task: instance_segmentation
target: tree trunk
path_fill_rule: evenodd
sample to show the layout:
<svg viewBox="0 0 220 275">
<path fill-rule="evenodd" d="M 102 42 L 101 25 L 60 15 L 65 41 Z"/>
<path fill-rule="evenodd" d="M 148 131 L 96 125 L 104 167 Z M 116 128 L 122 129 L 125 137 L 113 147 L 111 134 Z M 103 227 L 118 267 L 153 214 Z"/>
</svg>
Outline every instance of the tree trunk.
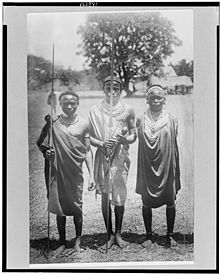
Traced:
<svg viewBox="0 0 220 275">
<path fill-rule="evenodd" d="M 130 78 L 125 78 L 124 81 L 124 86 L 123 84 L 124 88 L 125 92 L 126 90 L 127 96 L 127 97 L 131 96 L 133 93 L 133 92 L 129 90 L 129 86 Z"/>
</svg>

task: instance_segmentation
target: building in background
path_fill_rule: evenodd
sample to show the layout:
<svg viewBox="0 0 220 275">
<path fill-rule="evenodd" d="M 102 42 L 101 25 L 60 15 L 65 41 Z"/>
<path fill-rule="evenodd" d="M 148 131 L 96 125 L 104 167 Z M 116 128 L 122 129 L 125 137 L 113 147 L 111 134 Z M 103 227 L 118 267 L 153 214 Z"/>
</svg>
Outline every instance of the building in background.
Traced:
<svg viewBox="0 0 220 275">
<path fill-rule="evenodd" d="M 156 84 L 161 85 L 165 90 L 167 94 L 188 94 L 192 92 L 193 84 L 189 76 L 168 76 L 158 77 L 152 76 L 150 79 L 150 83 L 151 85 Z"/>
<path fill-rule="evenodd" d="M 130 90 L 134 92 L 134 90 L 136 94 L 141 93 L 145 93 L 149 86 L 155 84 L 161 85 L 165 90 L 166 94 L 187 94 L 192 93 L 193 86 L 193 82 L 192 82 L 190 77 L 186 76 L 177 76 L 176 72 L 174 70 L 171 66 L 164 66 L 166 67 L 161 67 L 157 72 L 157 76 L 150 76 L 150 77 L 148 81 L 144 81 L 139 77 L 138 77 L 130 82 L 130 87 L 129 85 Z"/>
</svg>

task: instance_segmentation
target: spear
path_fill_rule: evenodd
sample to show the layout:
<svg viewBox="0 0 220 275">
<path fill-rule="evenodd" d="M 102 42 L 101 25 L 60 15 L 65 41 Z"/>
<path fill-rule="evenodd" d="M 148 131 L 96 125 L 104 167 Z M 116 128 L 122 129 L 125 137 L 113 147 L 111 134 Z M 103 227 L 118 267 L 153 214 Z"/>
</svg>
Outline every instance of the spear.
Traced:
<svg viewBox="0 0 220 275">
<path fill-rule="evenodd" d="M 52 83 L 51 92 L 48 99 L 48 104 L 50 104 L 50 122 L 49 139 L 48 143 L 50 150 L 53 146 L 52 132 L 53 124 L 53 115 L 54 117 L 56 103 L 53 84 L 54 74 L 54 45 L 53 43 L 52 56 Z M 47 234 L 48 238 L 47 247 L 47 258 L 49 261 L 49 253 L 50 243 L 49 245 L 50 239 L 50 221 L 49 202 L 50 187 L 51 181 L 51 172 L 52 160 L 49 160 L 49 164 L 48 189 L 48 211 Z"/>
<path fill-rule="evenodd" d="M 110 138 L 112 134 L 113 120 L 112 122 L 113 104 L 113 77 L 114 67 L 113 69 L 114 63 L 114 29 L 113 27 L 112 36 L 112 43 L 111 60 L 111 77 L 110 94 L 110 110 L 109 127 L 109 136 Z M 109 155 L 108 160 L 108 165 L 109 177 L 107 185 L 107 234 L 106 239 L 107 237 L 106 246 L 106 254 L 108 251 L 108 247 L 109 233 L 108 228 L 109 230 L 109 185 L 110 177 L 111 159 Z"/>
</svg>

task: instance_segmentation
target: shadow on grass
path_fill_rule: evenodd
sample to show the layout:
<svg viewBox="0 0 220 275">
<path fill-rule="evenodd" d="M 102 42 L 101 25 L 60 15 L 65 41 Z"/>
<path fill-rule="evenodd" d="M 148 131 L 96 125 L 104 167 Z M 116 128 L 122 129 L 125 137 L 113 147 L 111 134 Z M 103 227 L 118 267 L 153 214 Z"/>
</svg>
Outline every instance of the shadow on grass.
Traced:
<svg viewBox="0 0 220 275">
<path fill-rule="evenodd" d="M 194 242 L 194 234 L 184 234 L 177 232 L 172 235 L 174 240 L 179 244 L 193 244 Z M 140 235 L 132 233 L 124 233 L 122 236 L 124 240 L 130 243 L 136 243 L 140 244 L 145 241 L 145 236 L 144 234 Z M 153 234 L 152 238 L 153 242 L 159 245 L 164 246 L 166 243 L 166 235 L 163 235 Z"/>
<path fill-rule="evenodd" d="M 83 247 L 87 247 L 90 249 L 96 249 L 100 246 L 104 245 L 106 240 L 106 234 L 104 233 L 98 233 L 100 234 L 87 235 L 83 235 L 81 241 L 81 246 Z M 36 239 L 30 240 L 30 247 L 35 249 L 38 250 L 47 250 L 48 248 L 48 238 L 42 238 L 40 239 Z M 49 246 L 50 250 L 56 249 L 59 245 L 60 245 L 59 240 L 54 239 L 50 239 Z M 66 248 L 73 248 L 75 243 L 75 239 L 71 239 L 73 240 L 67 240 L 66 243 Z"/>
<path fill-rule="evenodd" d="M 185 244 L 185 245 L 194 243 L 194 238 L 193 233 L 191 234 L 184 234 L 177 232 L 172 235 L 174 240 L 178 243 L 176 244 Z M 141 235 L 133 233 L 125 233 L 121 235 L 126 242 L 140 244 L 145 241 L 145 235 L 143 234 Z M 161 246 L 166 246 L 167 241 L 166 235 L 163 235 L 153 234 L 152 239 L 153 242 Z"/>
<path fill-rule="evenodd" d="M 98 233 L 100 234 L 87 235 L 83 235 L 82 238 L 82 247 L 87 248 L 94 250 L 96 250 L 105 244 L 106 240 L 106 234 L 104 233 Z M 194 243 L 194 234 L 183 234 L 178 232 L 173 234 L 173 239 L 179 244 L 185 245 Z M 122 237 L 126 242 L 136 244 L 141 244 L 145 239 L 145 235 L 143 234 L 129 233 L 126 232 L 122 234 Z M 38 250 L 45 251 L 48 249 L 48 239 L 46 238 L 41 238 L 43 239 L 38 239 L 30 240 L 30 247 Z M 153 242 L 161 246 L 165 246 L 166 244 L 166 235 L 163 235 L 153 234 Z M 51 239 L 49 245 L 50 250 L 56 249 L 59 245 L 59 241 L 54 239 Z M 66 248 L 73 248 L 75 243 L 75 239 L 70 240 L 66 241 Z"/>
</svg>

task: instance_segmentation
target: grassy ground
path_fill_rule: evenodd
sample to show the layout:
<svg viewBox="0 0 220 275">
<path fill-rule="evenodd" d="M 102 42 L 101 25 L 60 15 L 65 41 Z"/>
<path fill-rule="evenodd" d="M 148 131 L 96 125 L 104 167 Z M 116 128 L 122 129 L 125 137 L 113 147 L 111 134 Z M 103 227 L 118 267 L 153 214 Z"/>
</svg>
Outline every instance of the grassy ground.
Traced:
<svg viewBox="0 0 220 275">
<path fill-rule="evenodd" d="M 144 239 L 144 228 L 141 211 L 141 197 L 135 193 L 137 156 L 137 142 L 131 145 L 130 150 L 130 157 L 132 162 L 127 185 L 128 189 L 128 195 L 123 225 L 123 237 L 129 244 L 127 248 L 122 251 L 118 247 L 114 247 L 107 254 L 99 252 L 97 248 L 105 243 L 105 229 L 100 208 L 100 196 L 96 199 L 94 193 L 86 190 L 87 186 L 88 174 L 84 165 L 85 185 L 83 199 L 83 220 L 84 218 L 82 244 L 86 250 L 79 255 L 73 254 L 68 257 L 50 256 L 50 262 L 57 263 L 73 263 L 116 262 L 130 262 L 169 261 L 193 261 L 193 185 L 194 187 L 193 175 L 193 95 L 172 95 L 167 97 L 167 108 L 172 114 L 178 118 L 179 124 L 178 145 L 179 143 L 180 158 L 181 180 L 182 188 L 178 194 L 177 199 L 177 209 L 175 227 L 175 238 L 178 244 L 177 247 L 168 249 L 164 247 L 164 236 L 166 233 L 166 224 L 165 207 L 158 208 L 153 210 L 153 230 L 155 234 L 155 245 L 149 250 L 143 249 L 139 244 Z M 45 254 L 47 243 L 47 202 L 43 171 L 44 162 L 43 158 L 36 145 L 36 140 L 44 123 L 44 117 L 49 111 L 49 107 L 46 103 L 47 99 L 47 94 L 34 92 L 29 94 L 29 154 L 30 186 L 30 263 L 48 263 Z M 88 94 L 82 94 L 79 107 L 78 113 L 82 116 L 86 118 L 90 107 L 101 99 L 102 92 L 93 92 Z M 143 114 L 146 106 L 144 97 L 138 96 L 133 98 L 123 98 L 124 101 L 133 106 L 136 111 L 137 116 Z M 72 219 L 68 216 L 66 226 L 68 246 L 67 251 L 73 246 L 74 242 L 75 232 Z M 55 221 L 55 215 L 51 215 L 50 234 L 51 243 L 59 239 Z"/>
</svg>

